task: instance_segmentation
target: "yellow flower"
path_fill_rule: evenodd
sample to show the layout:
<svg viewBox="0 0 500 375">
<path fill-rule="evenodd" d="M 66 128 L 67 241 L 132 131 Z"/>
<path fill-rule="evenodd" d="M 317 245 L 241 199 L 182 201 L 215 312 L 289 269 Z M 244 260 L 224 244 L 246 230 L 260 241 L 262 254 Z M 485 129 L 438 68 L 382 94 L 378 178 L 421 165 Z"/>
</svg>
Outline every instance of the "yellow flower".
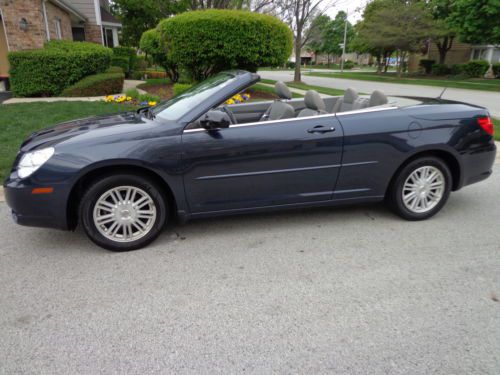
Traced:
<svg viewBox="0 0 500 375">
<path fill-rule="evenodd" d="M 155 101 L 149 101 L 148 104 L 150 106 L 154 106 L 158 103 Z"/>
<path fill-rule="evenodd" d="M 234 104 L 236 102 L 231 98 L 227 100 L 226 103 L 228 105 Z"/>
<path fill-rule="evenodd" d="M 131 101 L 132 99 L 132 97 L 128 96 L 126 99 L 127 101 Z"/>
</svg>

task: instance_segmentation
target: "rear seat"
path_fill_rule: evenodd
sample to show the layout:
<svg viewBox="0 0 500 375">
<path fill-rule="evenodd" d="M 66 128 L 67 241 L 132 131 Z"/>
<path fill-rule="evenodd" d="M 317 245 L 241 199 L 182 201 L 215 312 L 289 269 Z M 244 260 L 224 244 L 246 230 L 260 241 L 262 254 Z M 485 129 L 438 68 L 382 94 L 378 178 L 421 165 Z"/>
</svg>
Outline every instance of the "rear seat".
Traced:
<svg viewBox="0 0 500 375">
<path fill-rule="evenodd" d="M 340 112 L 344 112 L 352 110 L 355 102 L 358 98 L 358 94 L 356 90 L 351 88 L 348 88 L 345 92 L 343 97 L 338 99 L 333 108 L 332 112 L 335 113 Z"/>
<path fill-rule="evenodd" d="M 354 101 L 352 106 L 352 110 L 356 110 L 383 105 L 388 103 L 388 99 L 386 95 L 382 91 L 378 90 L 374 90 L 369 98 L 365 98 L 357 97 Z M 350 92 L 349 96 L 353 95 Z M 353 89 L 348 89 L 349 91 Z M 342 110 L 338 112 L 343 112 Z M 347 95 L 347 90 L 346 92 Z"/>
</svg>

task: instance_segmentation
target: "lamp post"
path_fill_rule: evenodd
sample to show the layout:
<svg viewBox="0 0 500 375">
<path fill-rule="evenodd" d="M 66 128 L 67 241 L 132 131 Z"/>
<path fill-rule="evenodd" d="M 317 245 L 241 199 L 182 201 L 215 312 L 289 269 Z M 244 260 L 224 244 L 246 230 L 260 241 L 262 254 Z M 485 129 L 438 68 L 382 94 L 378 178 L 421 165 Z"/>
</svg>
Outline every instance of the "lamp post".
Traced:
<svg viewBox="0 0 500 375">
<path fill-rule="evenodd" d="M 348 9 L 346 9 L 346 15 L 344 31 L 344 37 L 342 45 L 341 43 L 342 48 L 341 67 L 341 72 L 343 72 L 344 68 L 344 59 L 346 47 L 347 26 L 348 19 Z"/>
</svg>

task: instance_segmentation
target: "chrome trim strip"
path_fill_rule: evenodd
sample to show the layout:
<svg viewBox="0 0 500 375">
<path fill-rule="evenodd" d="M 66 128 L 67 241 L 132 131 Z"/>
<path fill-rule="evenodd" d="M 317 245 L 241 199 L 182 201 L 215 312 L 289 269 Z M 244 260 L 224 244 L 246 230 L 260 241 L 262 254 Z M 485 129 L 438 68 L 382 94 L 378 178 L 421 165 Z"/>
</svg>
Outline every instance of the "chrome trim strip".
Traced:
<svg viewBox="0 0 500 375">
<path fill-rule="evenodd" d="M 372 189 L 366 188 L 360 188 L 358 189 L 340 190 L 334 191 L 333 194 L 343 194 L 359 192 L 369 191 Z"/>
<path fill-rule="evenodd" d="M 327 169 L 334 168 L 338 168 L 342 165 L 326 165 L 324 166 L 320 166 L 300 168 L 296 168 L 276 170 L 260 171 L 254 172 L 240 173 L 219 175 L 207 176 L 196 177 L 195 180 L 207 180 L 227 178 L 236 177 L 242 177 L 267 174 L 286 173 L 309 170 Z"/>
<path fill-rule="evenodd" d="M 342 164 L 342 167 L 347 166 L 354 166 L 370 164 L 376 164 L 379 162 L 377 161 L 365 161 L 367 162 L 362 162 L 348 163 Z"/>
<path fill-rule="evenodd" d="M 261 125 L 267 125 L 277 123 L 287 122 L 294 121 L 299 121 L 313 119 L 318 119 L 332 117 L 339 117 L 353 114 L 375 112 L 389 110 L 399 108 L 396 106 L 390 106 L 388 107 L 374 108 L 370 108 L 338 113 L 335 114 L 333 113 L 321 115 L 311 116 L 296 118 L 286 119 L 282 119 L 270 121 L 262 121 L 243 124 L 235 124 L 226 129 L 254 126 Z M 196 128 L 194 129 L 184 129 L 182 133 L 191 133 L 203 131 L 207 130 L 203 128 Z"/>
</svg>

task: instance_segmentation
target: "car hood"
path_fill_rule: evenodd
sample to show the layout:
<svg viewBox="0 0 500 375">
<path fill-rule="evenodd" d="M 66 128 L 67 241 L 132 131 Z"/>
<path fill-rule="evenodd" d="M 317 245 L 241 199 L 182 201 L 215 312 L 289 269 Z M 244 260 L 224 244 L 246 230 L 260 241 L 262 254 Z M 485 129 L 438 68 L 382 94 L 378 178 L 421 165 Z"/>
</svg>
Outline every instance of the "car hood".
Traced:
<svg viewBox="0 0 500 375">
<path fill-rule="evenodd" d="M 48 128 L 33 133 L 21 144 L 21 151 L 24 152 L 37 148 L 42 145 L 48 147 L 59 143 L 80 135 L 105 128 L 112 128 L 121 131 L 120 127 L 132 124 L 138 124 L 146 121 L 143 117 L 134 112 L 126 112 L 118 114 L 102 116 L 96 116 L 64 122 Z"/>
</svg>

